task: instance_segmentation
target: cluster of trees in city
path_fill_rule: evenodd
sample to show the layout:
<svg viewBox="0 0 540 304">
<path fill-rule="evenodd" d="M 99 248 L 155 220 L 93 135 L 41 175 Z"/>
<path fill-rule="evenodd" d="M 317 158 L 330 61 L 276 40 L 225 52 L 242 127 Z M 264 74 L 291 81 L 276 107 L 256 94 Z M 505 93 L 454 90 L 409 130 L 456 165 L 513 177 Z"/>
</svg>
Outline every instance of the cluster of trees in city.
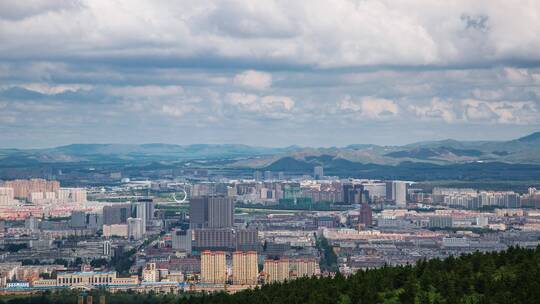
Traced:
<svg viewBox="0 0 540 304">
<path fill-rule="evenodd" d="M 21 261 L 22 265 L 62 265 L 66 267 L 72 268 L 79 267 L 83 264 L 83 259 L 79 257 L 78 256 L 75 260 L 69 261 L 65 259 L 61 258 L 58 258 L 51 262 L 48 262 L 42 261 L 38 259 L 25 259 Z"/>
<path fill-rule="evenodd" d="M 27 244 L 19 243 L 21 244 L 7 244 L 3 247 L 5 248 L 0 249 L 0 251 L 13 252 L 17 252 L 23 249 L 24 249 L 28 248 Z"/>
<path fill-rule="evenodd" d="M 112 258 L 107 266 L 111 268 L 116 270 L 118 273 L 123 275 L 128 274 L 131 267 L 134 264 L 135 260 L 135 256 L 134 256 L 138 249 L 134 248 L 132 249 L 127 251 L 121 254 L 113 256 Z"/>
<path fill-rule="evenodd" d="M 217 303 L 223 304 L 230 303 L 266 303 L 270 304 L 289 303 L 415 303 L 423 304 L 434 303 L 536 303 L 540 297 L 540 247 L 534 250 L 513 247 L 503 252 L 481 253 L 479 252 L 458 257 L 443 259 L 422 260 L 415 265 L 388 267 L 360 271 L 347 277 L 338 273 L 335 277 L 303 278 L 288 282 L 270 284 L 262 287 L 230 294 L 223 292 L 210 294 L 198 293 L 166 294 L 155 294 L 151 293 L 142 295 L 132 292 L 107 294 L 107 303 L 150 303 L 163 304 L 167 303 L 192 304 Z M 75 303 L 78 292 L 46 293 L 39 295 L 1 299 L 0 303 L 16 304 L 21 303 Z M 92 291 L 95 300 L 105 291 Z"/>
<path fill-rule="evenodd" d="M 319 265 L 322 272 L 338 272 L 337 260 L 337 256 L 333 250 L 332 246 L 329 245 L 328 240 L 323 236 L 319 236 L 321 237 L 317 237 L 316 244 L 319 251 L 321 257 Z"/>
</svg>

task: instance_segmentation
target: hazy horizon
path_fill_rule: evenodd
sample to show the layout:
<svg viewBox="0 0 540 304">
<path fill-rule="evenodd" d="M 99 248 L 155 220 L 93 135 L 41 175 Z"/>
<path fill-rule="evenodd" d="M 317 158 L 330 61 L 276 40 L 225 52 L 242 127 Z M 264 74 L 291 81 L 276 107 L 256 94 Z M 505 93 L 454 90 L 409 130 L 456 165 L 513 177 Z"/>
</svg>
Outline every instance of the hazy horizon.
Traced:
<svg viewBox="0 0 540 304">
<path fill-rule="evenodd" d="M 182 146 L 197 145 L 242 145 L 257 148 L 269 148 L 267 149 L 276 148 L 285 148 L 295 146 L 302 148 L 342 148 L 354 145 L 365 145 L 388 146 L 403 146 L 423 142 L 454 140 L 462 142 L 489 141 L 498 141 L 502 142 L 516 139 L 538 132 L 532 132 L 513 138 L 493 140 L 480 139 L 476 140 L 466 139 L 468 140 L 461 140 L 453 138 L 428 139 L 424 140 L 411 142 L 403 144 L 384 144 L 362 143 L 352 143 L 344 145 L 313 146 L 301 145 L 278 145 L 272 146 L 256 145 L 240 143 L 210 143 L 206 142 L 184 143 L 151 142 L 133 143 L 124 143 L 102 142 L 93 142 L 83 143 L 77 142 L 58 145 L 54 146 L 32 147 L 0 147 L 0 149 L 29 149 L 27 150 L 36 149 L 51 149 L 65 146 L 76 145 L 158 145 L 162 144 L 167 145 L 178 145 Z"/>
</svg>

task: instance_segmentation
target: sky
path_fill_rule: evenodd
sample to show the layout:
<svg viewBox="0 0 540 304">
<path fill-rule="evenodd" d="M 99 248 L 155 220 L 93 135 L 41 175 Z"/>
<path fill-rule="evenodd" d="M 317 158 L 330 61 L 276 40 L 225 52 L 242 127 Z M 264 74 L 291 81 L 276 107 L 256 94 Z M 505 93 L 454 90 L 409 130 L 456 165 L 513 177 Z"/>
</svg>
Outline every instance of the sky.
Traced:
<svg viewBox="0 0 540 304">
<path fill-rule="evenodd" d="M 397 145 L 420 141 L 452 138 L 460 140 L 508 140 L 540 130 L 540 1 L 480 0 L 476 1 L 390 0 L 311 0 L 307 1 L 247 0 L 214 1 L 68 0 L 20 1 L 0 0 L 0 148 L 26 148 L 49 147 L 77 143 L 167 143 L 182 144 L 205 143 L 235 143 L 262 146 L 340 146 L 363 143 Z"/>
</svg>

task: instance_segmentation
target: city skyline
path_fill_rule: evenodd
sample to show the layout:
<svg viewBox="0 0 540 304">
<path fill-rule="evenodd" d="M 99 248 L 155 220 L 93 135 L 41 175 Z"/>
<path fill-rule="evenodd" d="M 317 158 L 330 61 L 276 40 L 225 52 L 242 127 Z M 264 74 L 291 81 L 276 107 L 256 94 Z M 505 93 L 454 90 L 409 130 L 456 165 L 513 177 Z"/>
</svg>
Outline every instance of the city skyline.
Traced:
<svg viewBox="0 0 540 304">
<path fill-rule="evenodd" d="M 217 2 L 120 2 L 118 1 L 3 2 L 0 8 L 1 36 L 0 57 L 0 139 L 4 148 L 42 148 L 77 143 L 134 143 L 157 142 L 180 144 L 208 143 L 217 144 L 244 144 L 256 146 L 342 146 L 359 143 L 385 145 L 451 138 L 458 140 L 502 140 L 515 138 L 540 130 L 540 57 L 536 51 L 540 45 L 540 38 L 530 31 L 540 23 L 531 13 L 540 10 L 537 3 L 476 2 L 434 3 L 420 1 L 398 4 L 388 1 L 339 1 L 333 5 L 320 1 L 304 5 L 270 1 L 255 4 L 247 1 Z"/>
<path fill-rule="evenodd" d="M 324 0 L 298 1 L 270 0 L 0 0 L 0 303 L 174 303 L 197 304 L 228 303 L 526 303 L 539 298 L 540 250 L 540 51 L 540 1 Z"/>
</svg>

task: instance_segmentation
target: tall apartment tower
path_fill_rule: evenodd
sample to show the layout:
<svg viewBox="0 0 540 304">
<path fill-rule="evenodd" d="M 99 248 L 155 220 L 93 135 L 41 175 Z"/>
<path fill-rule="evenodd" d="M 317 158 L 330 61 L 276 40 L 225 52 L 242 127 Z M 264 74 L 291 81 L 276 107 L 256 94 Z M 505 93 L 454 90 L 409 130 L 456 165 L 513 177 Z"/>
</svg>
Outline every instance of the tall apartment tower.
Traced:
<svg viewBox="0 0 540 304">
<path fill-rule="evenodd" d="M 346 204 L 358 204 L 362 203 L 363 199 L 363 185 L 359 184 L 343 184 L 342 188 L 343 194 L 343 202 Z"/>
<path fill-rule="evenodd" d="M 16 203 L 14 200 L 14 192 L 13 188 L 1 187 L 0 188 L 0 206 L 10 205 Z"/>
<path fill-rule="evenodd" d="M 391 181 L 386 181 L 385 184 L 385 195 L 386 193 L 385 197 L 387 201 L 392 201 L 394 200 L 393 187 L 393 182 Z"/>
<path fill-rule="evenodd" d="M 180 250 L 185 252 L 191 254 L 192 250 L 192 230 L 188 229 L 186 230 L 178 229 L 172 231 L 172 248 L 176 250 Z"/>
<path fill-rule="evenodd" d="M 36 192 L 57 192 L 60 188 L 60 183 L 57 181 L 50 181 L 43 179 L 30 179 L 28 180 L 18 180 L 8 181 L 4 182 L 3 187 L 6 187 L 14 189 L 14 196 L 17 198 L 24 198 L 28 199 L 31 193 Z"/>
<path fill-rule="evenodd" d="M 279 260 L 265 260 L 264 265 L 264 269 L 266 277 L 265 280 L 266 283 L 281 282 L 289 280 L 289 271 L 290 273 L 289 264 L 289 259 L 281 259 Z"/>
<path fill-rule="evenodd" d="M 146 234 L 146 228 L 154 218 L 155 207 L 155 203 L 154 203 L 152 198 L 140 198 L 134 204 L 136 217 L 141 219 L 143 221 L 144 231 Z"/>
<path fill-rule="evenodd" d="M 112 256 L 112 246 L 110 241 L 107 240 L 103 242 L 103 255 L 108 256 Z"/>
<path fill-rule="evenodd" d="M 310 277 L 315 275 L 319 272 L 318 269 L 318 264 L 316 259 L 314 258 L 299 258 L 301 259 L 297 259 L 292 262 L 292 267 L 295 268 L 297 278 L 304 277 Z"/>
<path fill-rule="evenodd" d="M 195 197 L 190 200 L 190 228 L 231 228 L 234 224 L 234 203 L 233 198 L 220 196 L 205 196 L 201 197 Z"/>
<path fill-rule="evenodd" d="M 400 181 L 394 181 L 393 184 L 393 189 L 394 199 L 397 207 L 405 207 L 406 205 L 407 186 L 406 182 Z"/>
<path fill-rule="evenodd" d="M 136 218 L 140 219 L 142 223 L 141 223 L 144 235 L 146 233 L 147 219 L 147 215 L 146 210 L 147 212 L 146 203 L 147 202 L 137 202 L 134 204 L 135 208 L 135 214 Z"/>
<path fill-rule="evenodd" d="M 366 226 L 371 226 L 372 224 L 372 210 L 370 206 L 366 203 L 364 203 L 363 205 L 362 203 L 359 213 L 359 222 L 360 224 L 364 224 Z"/>
<path fill-rule="evenodd" d="M 404 207 L 406 206 L 407 184 L 406 182 L 400 181 L 389 181 L 387 182 L 386 183 L 386 199 L 390 201 L 394 201 L 398 207 Z"/>
<path fill-rule="evenodd" d="M 127 220 L 128 234 L 128 238 L 131 238 L 135 240 L 139 240 L 144 238 L 144 223 L 141 218 L 128 218 Z"/>
<path fill-rule="evenodd" d="M 201 282 L 209 284 L 224 284 L 227 278 L 226 267 L 226 262 L 225 253 L 221 251 L 203 251 L 201 254 Z"/>
<path fill-rule="evenodd" d="M 237 251 L 233 253 L 233 266 L 232 270 L 233 280 L 233 284 L 238 285 L 256 285 L 257 283 L 258 274 L 257 253 L 254 251 L 243 252 Z"/>
<path fill-rule="evenodd" d="M 131 204 L 115 204 L 111 206 L 105 206 L 103 209 L 103 225 L 126 224 L 128 219 L 131 215 Z"/>
</svg>

